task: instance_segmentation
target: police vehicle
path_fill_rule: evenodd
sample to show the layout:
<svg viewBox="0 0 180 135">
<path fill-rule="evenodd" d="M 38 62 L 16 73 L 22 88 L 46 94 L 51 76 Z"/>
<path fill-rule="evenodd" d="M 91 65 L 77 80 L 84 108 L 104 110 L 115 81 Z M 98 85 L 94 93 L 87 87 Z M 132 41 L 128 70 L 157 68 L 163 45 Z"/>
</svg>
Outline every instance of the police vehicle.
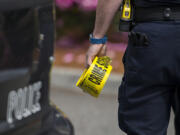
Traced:
<svg viewBox="0 0 180 135">
<path fill-rule="evenodd" d="M 50 71 L 54 60 L 53 53 L 53 48 L 55 36 L 54 19 L 55 19 L 54 4 L 52 0 L 0 0 L 0 135 L 74 135 L 72 123 L 68 119 L 54 104 L 50 102 L 49 95 L 49 87 Z"/>
</svg>

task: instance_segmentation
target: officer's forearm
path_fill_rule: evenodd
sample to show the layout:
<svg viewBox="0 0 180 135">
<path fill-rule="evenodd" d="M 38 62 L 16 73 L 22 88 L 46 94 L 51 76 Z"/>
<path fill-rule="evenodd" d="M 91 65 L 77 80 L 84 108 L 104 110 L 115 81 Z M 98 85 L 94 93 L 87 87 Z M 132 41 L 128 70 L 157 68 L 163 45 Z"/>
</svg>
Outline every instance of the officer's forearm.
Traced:
<svg viewBox="0 0 180 135">
<path fill-rule="evenodd" d="M 93 36 L 97 38 L 103 38 L 106 33 L 112 21 L 115 14 L 119 8 L 122 1 L 123 0 L 98 0 L 98 3 L 96 11 L 96 16 L 95 27 L 93 32 Z"/>
</svg>

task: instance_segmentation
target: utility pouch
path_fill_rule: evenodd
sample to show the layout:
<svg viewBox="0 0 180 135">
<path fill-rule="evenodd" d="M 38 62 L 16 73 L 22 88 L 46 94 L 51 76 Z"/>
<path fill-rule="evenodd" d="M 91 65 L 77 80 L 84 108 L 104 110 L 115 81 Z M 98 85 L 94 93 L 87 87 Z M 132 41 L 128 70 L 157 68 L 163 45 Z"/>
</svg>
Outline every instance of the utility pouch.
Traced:
<svg viewBox="0 0 180 135">
<path fill-rule="evenodd" d="M 146 34 L 137 32 L 133 32 L 133 31 L 129 33 L 128 38 L 129 36 L 129 41 L 133 43 L 134 46 L 139 47 L 143 47 L 144 45 L 144 47 L 148 46 L 149 42 L 149 40 Z"/>
</svg>

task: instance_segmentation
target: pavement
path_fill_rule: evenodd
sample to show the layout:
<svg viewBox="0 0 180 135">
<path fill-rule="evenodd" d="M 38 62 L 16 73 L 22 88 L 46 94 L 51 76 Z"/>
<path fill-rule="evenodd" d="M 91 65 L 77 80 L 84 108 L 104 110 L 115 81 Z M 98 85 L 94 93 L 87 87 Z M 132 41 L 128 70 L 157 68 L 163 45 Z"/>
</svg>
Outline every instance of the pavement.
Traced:
<svg viewBox="0 0 180 135">
<path fill-rule="evenodd" d="M 78 92 L 82 92 L 82 90 L 77 87 L 76 88 L 76 83 L 83 72 L 83 70 L 81 69 L 70 68 L 64 67 L 54 67 L 52 71 L 52 80 L 51 82 L 53 86 L 57 87 L 61 87 L 68 88 L 68 90 L 72 90 Z M 120 85 L 122 78 L 122 74 L 116 73 L 111 73 L 111 74 L 101 94 L 102 95 L 117 95 L 119 85 Z M 62 81 L 59 81 L 60 80 Z"/>
<path fill-rule="evenodd" d="M 82 92 L 79 88 L 76 88 L 75 84 L 82 72 L 83 71 L 79 69 L 75 69 L 60 67 L 56 67 L 52 69 L 51 86 L 51 100 L 55 103 L 65 112 L 72 122 L 74 126 L 75 130 L 75 135 L 127 135 L 121 131 L 118 126 L 117 113 L 118 107 L 118 103 L 117 98 L 118 88 L 122 78 L 122 74 L 112 73 L 102 93 L 99 98 L 94 98 L 87 94 Z M 174 135 L 174 131 L 173 120 L 174 117 L 172 113 L 167 135 Z"/>
</svg>

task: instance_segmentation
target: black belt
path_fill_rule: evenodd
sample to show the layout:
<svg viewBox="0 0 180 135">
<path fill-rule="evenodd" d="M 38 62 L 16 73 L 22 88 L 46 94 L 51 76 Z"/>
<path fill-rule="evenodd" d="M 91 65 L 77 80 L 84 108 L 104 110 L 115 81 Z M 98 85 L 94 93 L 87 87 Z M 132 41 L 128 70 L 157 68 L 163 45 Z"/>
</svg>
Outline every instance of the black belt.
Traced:
<svg viewBox="0 0 180 135">
<path fill-rule="evenodd" d="M 136 6 L 134 13 L 134 21 L 137 22 L 141 22 L 158 21 L 171 21 L 175 20 L 180 21 L 180 6 L 178 7 L 149 7 L 143 8 L 138 7 L 138 9 Z"/>
</svg>

